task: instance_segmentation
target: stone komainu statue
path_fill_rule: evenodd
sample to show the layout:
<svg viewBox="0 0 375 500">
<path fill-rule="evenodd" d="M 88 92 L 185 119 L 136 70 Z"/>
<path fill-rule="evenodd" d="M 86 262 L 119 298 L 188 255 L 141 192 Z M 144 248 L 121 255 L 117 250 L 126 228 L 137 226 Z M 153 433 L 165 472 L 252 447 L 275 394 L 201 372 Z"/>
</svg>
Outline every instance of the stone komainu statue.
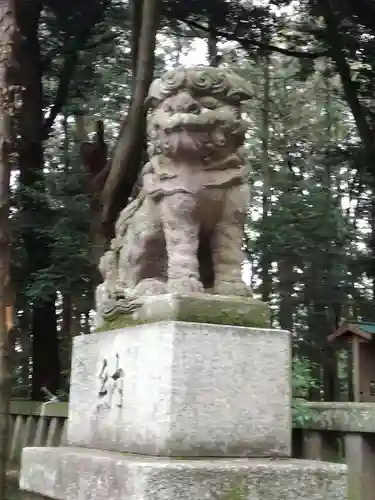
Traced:
<svg viewBox="0 0 375 500">
<path fill-rule="evenodd" d="M 97 289 L 97 311 L 102 317 L 110 313 L 115 305 L 122 303 L 125 311 L 143 296 L 175 292 L 180 294 L 206 291 L 221 295 L 249 295 L 250 291 L 241 279 L 242 241 L 249 200 L 248 173 L 242 147 L 247 126 L 241 117 L 240 103 L 253 97 L 250 85 L 235 73 L 211 67 L 193 67 L 170 71 L 152 83 L 147 100 L 150 113 L 148 120 L 149 159 L 141 174 L 141 188 L 139 194 L 121 213 L 116 224 L 116 234 L 109 251 L 103 256 L 100 267 L 104 281 Z"/>
</svg>

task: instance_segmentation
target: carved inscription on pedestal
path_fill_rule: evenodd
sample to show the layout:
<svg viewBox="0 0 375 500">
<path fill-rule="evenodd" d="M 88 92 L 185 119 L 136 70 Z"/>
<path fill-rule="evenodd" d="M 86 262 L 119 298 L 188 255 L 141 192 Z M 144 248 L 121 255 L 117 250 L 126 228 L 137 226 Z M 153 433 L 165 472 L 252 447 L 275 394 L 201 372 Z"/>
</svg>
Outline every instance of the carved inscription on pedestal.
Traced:
<svg viewBox="0 0 375 500">
<path fill-rule="evenodd" d="M 102 362 L 100 371 L 98 377 L 99 380 L 97 396 L 97 402 L 96 407 L 97 411 L 108 410 L 115 408 L 122 408 L 123 406 L 124 371 L 121 366 L 119 354 L 117 352 L 113 358 L 104 358 Z"/>
</svg>

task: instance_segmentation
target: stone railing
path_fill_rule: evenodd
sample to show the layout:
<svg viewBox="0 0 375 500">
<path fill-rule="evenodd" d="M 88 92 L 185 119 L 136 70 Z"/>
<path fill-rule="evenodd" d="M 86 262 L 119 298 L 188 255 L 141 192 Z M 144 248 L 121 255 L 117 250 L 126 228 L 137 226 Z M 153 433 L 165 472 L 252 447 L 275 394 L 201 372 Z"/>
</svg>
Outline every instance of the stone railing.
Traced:
<svg viewBox="0 0 375 500">
<path fill-rule="evenodd" d="M 300 458 L 338 462 L 345 462 L 348 466 L 349 500 L 375 500 L 375 403 L 335 403 L 327 402 L 325 403 L 307 403 L 306 407 L 311 410 L 311 418 L 305 429 L 294 429 L 294 456 Z"/>
<path fill-rule="evenodd" d="M 16 400 L 12 400 L 10 406 L 10 428 L 9 451 L 8 457 L 9 461 L 9 476 L 18 475 L 20 457 L 22 448 L 26 446 L 58 446 L 64 443 L 68 409 L 68 403 L 42 403 L 30 401 Z"/>
<path fill-rule="evenodd" d="M 293 429 L 293 451 L 295 457 L 308 459 L 347 463 L 349 472 L 349 500 L 375 500 L 375 403 L 306 403 L 311 412 L 311 419 L 304 429 Z M 9 472 L 12 477 L 18 474 L 21 449 L 26 446 L 57 446 L 64 444 L 68 407 L 68 403 L 51 403 L 43 404 L 29 401 L 13 400 L 10 407 L 11 421 L 11 435 L 9 451 Z"/>
</svg>

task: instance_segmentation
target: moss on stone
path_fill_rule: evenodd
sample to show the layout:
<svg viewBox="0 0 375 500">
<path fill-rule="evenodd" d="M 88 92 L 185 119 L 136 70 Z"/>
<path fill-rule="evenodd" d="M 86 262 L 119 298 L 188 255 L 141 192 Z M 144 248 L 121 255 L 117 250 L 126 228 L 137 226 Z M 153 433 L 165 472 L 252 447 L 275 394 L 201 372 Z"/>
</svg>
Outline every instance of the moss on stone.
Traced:
<svg viewBox="0 0 375 500">
<path fill-rule="evenodd" d="M 269 317 L 265 313 L 265 309 L 262 303 L 262 307 L 255 307 L 255 311 L 251 311 L 254 307 L 249 306 L 249 311 L 245 313 L 242 310 L 237 312 L 231 308 L 223 306 L 219 303 L 211 303 L 207 301 L 203 311 L 201 303 L 195 303 L 195 301 L 191 301 L 191 303 L 184 304 L 177 319 L 180 321 L 226 325 L 256 327 L 266 327 L 270 325 Z"/>
<path fill-rule="evenodd" d="M 246 478 L 241 478 L 243 479 L 238 481 L 238 484 L 234 483 L 226 495 L 223 495 L 223 500 L 244 500 L 249 497 L 249 487 L 246 483 Z"/>
<path fill-rule="evenodd" d="M 244 319 L 243 315 L 236 315 L 223 311 L 222 311 L 213 317 L 202 313 L 191 315 L 185 314 L 175 318 L 165 318 L 165 320 L 185 321 L 186 322 L 202 323 L 226 325 L 240 326 L 258 328 L 266 328 L 270 326 L 270 322 L 262 318 L 248 318 Z M 103 326 L 94 330 L 94 332 L 101 332 L 134 326 L 153 323 L 158 321 L 162 321 L 164 319 L 152 319 L 136 320 L 126 315 L 122 315 L 111 321 L 105 321 Z"/>
<path fill-rule="evenodd" d="M 178 321 L 250 327 L 259 328 L 266 328 L 270 326 L 270 313 L 268 305 L 254 299 L 242 297 L 223 297 L 205 294 L 201 296 L 194 294 L 183 296 L 176 296 L 170 295 L 149 297 L 144 300 L 148 302 L 137 311 L 137 317 L 121 314 L 112 320 L 106 321 L 102 327 L 98 328 L 95 332 L 99 332 L 162 321 Z"/>
<path fill-rule="evenodd" d="M 102 332 L 134 326 L 148 323 L 147 321 L 139 320 L 134 320 L 129 315 L 122 314 L 112 320 L 104 321 L 103 326 L 95 329 L 93 333 Z"/>
</svg>

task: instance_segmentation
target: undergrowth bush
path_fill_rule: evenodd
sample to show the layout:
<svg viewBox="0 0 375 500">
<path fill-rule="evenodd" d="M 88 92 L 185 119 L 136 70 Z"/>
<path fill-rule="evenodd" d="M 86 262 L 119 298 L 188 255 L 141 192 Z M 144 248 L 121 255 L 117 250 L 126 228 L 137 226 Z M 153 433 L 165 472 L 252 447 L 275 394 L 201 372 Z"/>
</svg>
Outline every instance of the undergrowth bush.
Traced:
<svg viewBox="0 0 375 500">
<path fill-rule="evenodd" d="M 312 373 L 314 366 L 307 357 L 295 356 L 292 362 L 292 413 L 293 425 L 299 427 L 304 427 L 313 416 L 313 411 L 304 404 L 308 400 L 311 389 L 316 388 L 317 386 L 317 381 L 313 378 Z"/>
</svg>

